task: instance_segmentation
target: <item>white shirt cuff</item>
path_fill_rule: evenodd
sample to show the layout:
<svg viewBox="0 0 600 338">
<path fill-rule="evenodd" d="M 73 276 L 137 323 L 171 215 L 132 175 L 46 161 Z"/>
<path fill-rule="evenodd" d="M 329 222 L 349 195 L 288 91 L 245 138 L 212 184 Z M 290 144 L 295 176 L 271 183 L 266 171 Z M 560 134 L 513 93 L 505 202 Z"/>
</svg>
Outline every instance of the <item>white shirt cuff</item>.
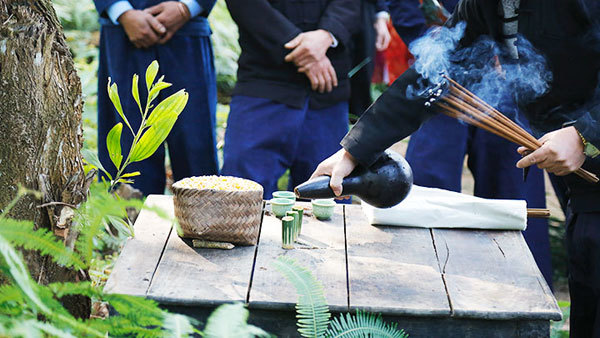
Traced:
<svg viewBox="0 0 600 338">
<path fill-rule="evenodd" d="M 106 10 L 107 14 L 110 19 L 115 25 L 119 25 L 118 18 L 125 12 L 134 8 L 133 7 L 129 2 L 125 0 L 121 0 L 114 3 Z"/>
<path fill-rule="evenodd" d="M 331 42 L 330 48 L 334 48 L 338 46 L 338 41 L 332 33 L 328 32 L 330 35 L 332 39 L 332 44 Z"/>
<path fill-rule="evenodd" d="M 379 11 L 381 12 L 376 13 L 375 17 L 378 19 L 380 18 L 384 18 L 387 22 L 390 18 L 390 14 L 388 12 L 384 11 Z"/>
<path fill-rule="evenodd" d="M 203 9 L 202 7 L 197 1 L 193 0 L 180 0 L 180 2 L 186 5 L 189 11 L 192 18 L 195 17 L 201 13 Z"/>
</svg>

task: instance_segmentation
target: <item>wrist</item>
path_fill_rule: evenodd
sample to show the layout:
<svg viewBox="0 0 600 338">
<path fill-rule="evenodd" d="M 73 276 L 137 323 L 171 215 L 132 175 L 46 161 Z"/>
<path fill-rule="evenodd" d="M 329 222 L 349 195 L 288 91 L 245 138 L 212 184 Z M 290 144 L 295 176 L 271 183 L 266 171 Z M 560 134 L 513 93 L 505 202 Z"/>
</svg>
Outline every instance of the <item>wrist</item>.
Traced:
<svg viewBox="0 0 600 338">
<path fill-rule="evenodd" d="M 181 2 L 177 2 L 177 6 L 179 13 L 185 20 L 189 20 L 191 18 L 191 14 L 189 9 L 187 5 L 185 3 Z"/>
<path fill-rule="evenodd" d="M 135 9 L 131 9 L 124 12 L 118 17 L 117 22 L 121 24 L 122 25 L 128 21 L 131 17 L 133 14 L 134 16 Z"/>
</svg>

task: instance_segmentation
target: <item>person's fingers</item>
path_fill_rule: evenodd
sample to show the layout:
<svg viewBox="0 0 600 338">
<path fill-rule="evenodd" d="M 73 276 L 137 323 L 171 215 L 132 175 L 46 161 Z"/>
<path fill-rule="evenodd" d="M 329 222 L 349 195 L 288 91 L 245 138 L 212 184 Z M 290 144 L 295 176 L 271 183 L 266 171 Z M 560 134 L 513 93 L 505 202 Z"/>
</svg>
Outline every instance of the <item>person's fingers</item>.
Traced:
<svg viewBox="0 0 600 338">
<path fill-rule="evenodd" d="M 327 68 L 325 69 L 324 69 L 322 73 L 321 73 L 324 80 L 324 85 L 325 83 L 324 89 L 327 93 L 331 92 L 333 88 L 333 81 L 329 72 Z"/>
<path fill-rule="evenodd" d="M 323 161 L 325 162 L 320 163 L 310 177 L 309 180 L 313 179 L 320 176 L 330 176 L 331 174 L 331 167 L 328 163 L 328 160 Z"/>
<path fill-rule="evenodd" d="M 303 67 L 313 62 L 313 60 L 310 56 L 306 55 L 300 55 L 294 59 L 294 63 L 299 67 Z"/>
<path fill-rule="evenodd" d="M 526 152 L 529 151 L 529 148 L 521 146 L 517 148 L 517 151 L 519 154 L 524 156 L 527 155 Z"/>
<path fill-rule="evenodd" d="M 153 16 L 148 16 L 147 19 L 148 22 L 153 31 L 162 36 L 162 35 L 166 33 L 167 31 L 166 27 L 162 24 L 161 24 L 159 20 Z"/>
<path fill-rule="evenodd" d="M 389 33 L 385 33 L 383 38 L 382 47 L 380 51 L 383 51 L 387 49 L 388 48 L 391 41 L 391 35 Z"/>
<path fill-rule="evenodd" d="M 547 142 L 552 136 L 553 133 L 548 133 L 544 135 L 538 140 L 538 141 L 543 144 Z"/>
<path fill-rule="evenodd" d="M 546 148 L 543 147 L 539 148 L 539 149 L 524 157 L 519 161 L 517 162 L 516 166 L 519 168 L 523 168 L 528 167 L 532 165 L 540 163 L 546 160 L 547 156 L 547 153 Z"/>
<path fill-rule="evenodd" d="M 144 13 L 145 12 L 154 16 L 160 13 L 164 10 L 163 4 L 161 3 L 144 9 Z"/>
<path fill-rule="evenodd" d="M 174 34 L 170 32 L 168 32 L 157 42 L 160 44 L 164 44 L 170 40 Z"/>
<path fill-rule="evenodd" d="M 376 39 L 376 44 L 375 44 L 377 51 L 382 51 L 384 43 L 384 36 L 381 34 L 377 34 Z"/>
<path fill-rule="evenodd" d="M 317 72 L 318 85 L 318 89 L 319 93 L 323 93 L 325 90 L 325 80 L 323 74 L 324 73 L 319 72 L 318 74 Z"/>
<path fill-rule="evenodd" d="M 296 37 L 285 44 L 284 47 L 288 49 L 294 49 L 301 43 L 303 35 L 302 33 L 296 36 Z"/>
<path fill-rule="evenodd" d="M 338 86 L 338 82 L 337 75 L 335 71 L 335 70 L 331 64 L 329 64 L 329 66 L 327 69 L 332 79 L 332 83 L 333 87 L 337 87 Z"/>
<path fill-rule="evenodd" d="M 311 88 L 312 90 L 316 90 L 318 87 L 318 80 L 316 76 L 316 75 L 309 71 L 307 74 L 308 77 L 310 82 L 311 82 Z"/>
<path fill-rule="evenodd" d="M 291 52 L 285 56 L 284 60 L 288 62 L 297 62 L 301 59 L 305 57 L 306 57 L 306 49 L 301 46 L 300 46 L 296 48 Z"/>
<path fill-rule="evenodd" d="M 342 172 L 341 173 L 338 167 L 335 167 L 331 173 L 330 186 L 336 196 L 341 196 L 342 192 L 343 192 L 343 188 L 342 184 L 344 176 Z"/>
</svg>

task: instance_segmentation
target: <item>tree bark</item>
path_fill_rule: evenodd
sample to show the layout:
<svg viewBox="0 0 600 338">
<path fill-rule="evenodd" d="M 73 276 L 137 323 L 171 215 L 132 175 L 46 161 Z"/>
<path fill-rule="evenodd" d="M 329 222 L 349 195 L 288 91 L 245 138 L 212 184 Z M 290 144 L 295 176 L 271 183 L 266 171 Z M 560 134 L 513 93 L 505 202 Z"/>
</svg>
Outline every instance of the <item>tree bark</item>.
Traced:
<svg viewBox="0 0 600 338">
<path fill-rule="evenodd" d="M 45 227 L 66 240 L 69 234 L 70 222 L 59 222 L 60 214 L 67 215 L 68 207 L 60 203 L 54 203 L 46 207 L 38 208 L 42 204 L 55 201 L 76 206 L 85 199 L 87 188 L 80 151 L 83 145 L 81 115 L 83 106 L 80 81 L 75 70 L 71 54 L 66 44 L 60 23 L 49 0 L 0 0 L 0 208 L 4 208 L 15 196 L 19 185 L 42 192 L 42 199 L 37 201 L 32 195 L 22 199 L 8 215 L 13 218 L 34 221 L 37 228 Z M 34 252 L 23 252 L 34 279 L 43 284 L 58 281 L 76 281 L 86 276 L 78 276 L 78 272 L 63 268 Z M 89 315 L 89 299 L 73 297 L 62 299 L 63 303 L 74 315 L 85 317 Z"/>
</svg>

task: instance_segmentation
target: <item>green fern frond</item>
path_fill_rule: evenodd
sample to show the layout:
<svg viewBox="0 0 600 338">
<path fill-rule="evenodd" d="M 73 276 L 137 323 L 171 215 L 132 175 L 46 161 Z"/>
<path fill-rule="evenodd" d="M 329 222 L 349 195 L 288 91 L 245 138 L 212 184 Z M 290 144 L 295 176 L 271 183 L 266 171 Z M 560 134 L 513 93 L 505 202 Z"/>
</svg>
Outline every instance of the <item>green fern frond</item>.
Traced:
<svg viewBox="0 0 600 338">
<path fill-rule="evenodd" d="M 61 265 L 69 267 L 74 267 L 78 269 L 83 269 L 86 267 L 75 252 L 65 247 L 65 245 L 56 238 L 53 233 L 44 228 L 34 230 L 34 226 L 33 222 L 10 219 L 2 219 L 0 222 L 0 235 L 5 238 L 14 245 L 22 247 L 29 250 L 36 250 L 44 255 L 48 255 L 53 261 Z"/>
<path fill-rule="evenodd" d="M 76 249 L 82 256 L 84 261 L 89 264 L 93 257 L 93 253 L 99 236 L 104 233 L 104 226 L 109 219 L 123 218 L 127 217 L 127 213 L 126 209 L 129 207 L 142 208 L 143 202 L 139 200 L 126 200 L 116 198 L 108 192 L 108 184 L 96 183 L 90 186 L 90 194 L 87 200 L 78 208 L 75 218 L 75 223 L 80 231 L 80 235 L 75 244 Z"/>
<path fill-rule="evenodd" d="M 147 337 L 165 337 L 164 332 L 157 326 L 149 327 L 151 326 L 142 326 L 122 316 L 117 315 L 104 319 L 91 319 L 86 322 L 89 326 L 99 331 L 107 332 L 109 337 L 136 337 L 140 338 Z"/>
<path fill-rule="evenodd" d="M 327 330 L 326 336 L 332 338 L 386 337 L 389 338 L 405 338 L 409 336 L 402 330 L 397 330 L 397 323 L 388 324 L 384 322 L 380 314 L 375 314 L 359 310 L 357 310 L 355 317 L 348 313 L 347 312 L 345 319 L 342 313 L 339 318 L 334 318 L 331 322 L 331 328 Z"/>
<path fill-rule="evenodd" d="M 28 332 L 27 335 L 23 335 L 23 337 L 32 337 L 30 330 L 32 329 L 40 333 L 40 337 L 45 337 L 49 336 L 51 337 L 72 338 L 76 337 L 70 333 L 55 326 L 49 323 L 38 321 L 33 319 L 29 319 L 18 324 L 20 328 L 24 331 Z M 13 328 L 13 333 L 17 333 L 18 331 L 14 330 L 18 328 Z"/>
<path fill-rule="evenodd" d="M 323 287 L 319 281 L 313 276 L 309 270 L 298 264 L 294 259 L 281 256 L 272 264 L 295 286 L 298 296 L 298 300 L 296 304 L 298 332 L 304 337 L 320 337 L 324 335 L 327 329 L 331 315 L 324 294 Z"/>
<path fill-rule="evenodd" d="M 163 322 L 166 312 L 160 309 L 155 301 L 139 297 L 127 295 L 115 294 L 105 294 L 103 298 L 106 301 L 118 312 L 120 316 L 126 318 L 139 325 L 148 325 L 161 326 Z"/>
<path fill-rule="evenodd" d="M 38 296 L 38 291 L 39 287 L 31 278 L 20 253 L 15 250 L 9 242 L 0 234 L 0 255 L 3 259 L 5 267 L 3 269 L 14 282 L 32 309 L 46 313 L 50 311 L 50 310 Z"/>
<path fill-rule="evenodd" d="M 79 295 L 86 296 L 92 298 L 100 298 L 102 295 L 101 291 L 96 287 L 92 286 L 91 282 L 80 282 L 76 283 L 66 282 L 59 282 L 55 283 L 50 283 L 47 287 L 56 297 L 60 298 L 67 295 Z"/>
<path fill-rule="evenodd" d="M 163 329 L 168 333 L 169 337 L 174 337 L 178 338 L 183 337 L 187 337 L 191 336 L 194 332 L 194 328 L 192 324 L 193 321 L 189 317 L 182 315 L 178 314 L 174 314 L 168 313 L 165 317 L 163 324 Z"/>
<path fill-rule="evenodd" d="M 24 308 L 25 300 L 20 290 L 14 285 L 8 284 L 0 286 L 0 314 L 5 315 L 12 316 L 16 316 L 22 313 Z"/>
<path fill-rule="evenodd" d="M 232 304 L 225 304 L 220 306 L 212 312 L 207 321 L 207 323 L 203 333 L 204 337 L 213 338 L 242 338 L 259 336 L 257 337 L 270 337 L 270 335 L 263 330 L 254 326 L 247 324 L 249 312 L 242 303 L 234 303 Z"/>
</svg>

